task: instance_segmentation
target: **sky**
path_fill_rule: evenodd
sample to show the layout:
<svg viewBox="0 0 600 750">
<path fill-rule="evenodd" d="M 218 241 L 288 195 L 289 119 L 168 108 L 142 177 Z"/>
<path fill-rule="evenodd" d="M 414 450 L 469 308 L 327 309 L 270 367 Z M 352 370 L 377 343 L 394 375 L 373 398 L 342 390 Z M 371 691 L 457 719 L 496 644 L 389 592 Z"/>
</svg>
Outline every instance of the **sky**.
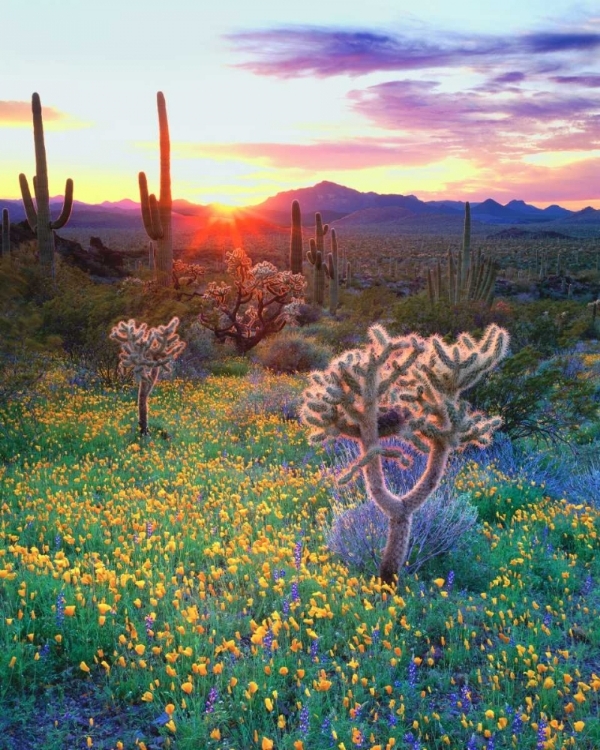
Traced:
<svg viewBox="0 0 600 750">
<path fill-rule="evenodd" d="M 41 95 L 51 195 L 63 194 L 66 178 L 74 179 L 75 199 L 91 203 L 139 198 L 137 174 L 141 169 L 147 173 L 150 190 L 158 193 L 159 167 L 156 91 L 165 92 L 171 139 L 173 196 L 199 203 L 254 205 L 275 193 L 330 180 L 358 190 L 416 195 L 423 200 L 523 200 L 541 207 L 556 203 L 575 211 L 589 205 L 600 209 L 600 5 L 597 0 L 577 2 L 561 0 L 429 0 L 372 0 L 352 3 L 345 0 L 161 0 L 2 0 L 3 33 L 0 48 L 0 198 L 20 198 L 18 175 L 23 171 L 30 180 L 35 170 L 31 108 L 32 92 Z"/>
</svg>

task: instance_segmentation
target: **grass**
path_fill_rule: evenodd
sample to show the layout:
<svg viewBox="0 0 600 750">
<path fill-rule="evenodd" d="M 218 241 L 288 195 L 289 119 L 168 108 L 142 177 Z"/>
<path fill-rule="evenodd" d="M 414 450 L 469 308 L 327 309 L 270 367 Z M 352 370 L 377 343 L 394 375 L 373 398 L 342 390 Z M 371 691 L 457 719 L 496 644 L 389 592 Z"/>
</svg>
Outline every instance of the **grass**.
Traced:
<svg viewBox="0 0 600 750">
<path fill-rule="evenodd" d="M 357 748 L 590 749 L 600 747 L 600 599 L 599 512 L 590 506 L 548 499 L 542 488 L 471 462 L 457 478 L 457 492 L 469 494 L 481 517 L 467 556 L 448 553 L 402 579 L 395 593 L 338 560 L 323 543 L 334 486 L 329 455 L 309 446 L 291 407 L 303 386 L 302 378 L 251 373 L 209 377 L 199 385 L 181 381 L 159 384 L 150 403 L 150 437 L 137 436 L 134 389 L 98 391 L 69 387 L 58 378 L 47 381 L 34 401 L 12 403 L 0 417 L 0 659 L 0 746 L 17 750 L 65 748 L 205 748 L 209 750 Z"/>
</svg>

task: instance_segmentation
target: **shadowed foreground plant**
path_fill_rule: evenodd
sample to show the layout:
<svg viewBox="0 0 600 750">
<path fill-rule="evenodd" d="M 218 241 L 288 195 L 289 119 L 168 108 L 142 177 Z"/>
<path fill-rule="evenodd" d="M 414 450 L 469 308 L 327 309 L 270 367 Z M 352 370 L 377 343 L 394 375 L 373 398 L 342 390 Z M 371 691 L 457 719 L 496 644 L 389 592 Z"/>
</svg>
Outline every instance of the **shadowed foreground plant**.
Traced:
<svg viewBox="0 0 600 750">
<path fill-rule="evenodd" d="M 380 577 L 384 583 L 392 583 L 406 561 L 413 515 L 439 485 L 452 451 L 474 444 L 483 447 L 489 444 L 502 420 L 473 411 L 461 396 L 506 355 L 509 337 L 506 331 L 494 325 L 488 327 L 478 343 L 467 332 L 460 335 L 456 344 L 446 345 L 438 335 L 425 339 L 413 334 L 392 339 L 381 325 L 374 325 L 368 331 L 370 342 L 362 349 L 349 350 L 332 361 L 327 371 L 311 373 L 311 385 L 303 393 L 302 420 L 312 428 L 311 439 L 316 442 L 339 437 L 350 438 L 358 443 L 360 454 L 340 481 L 348 481 L 359 471 L 363 472 L 367 493 L 388 518 L 388 535 L 380 566 Z M 395 435 L 429 457 L 423 473 L 412 489 L 400 496 L 390 491 L 383 472 L 383 458 L 389 458 L 408 468 L 411 462 L 410 455 L 399 446 L 382 444 L 381 439 Z"/>
<path fill-rule="evenodd" d="M 147 405 L 148 399 L 162 371 L 170 374 L 174 360 L 181 354 L 186 345 L 176 332 L 179 322 L 179 318 L 175 317 L 168 324 L 150 328 L 144 322 L 137 326 L 135 320 L 121 321 L 113 328 L 109 337 L 121 344 L 120 367 L 125 372 L 132 371 L 135 379 L 139 384 L 138 399 L 139 430 L 143 436 L 148 433 L 147 420 Z"/>
</svg>

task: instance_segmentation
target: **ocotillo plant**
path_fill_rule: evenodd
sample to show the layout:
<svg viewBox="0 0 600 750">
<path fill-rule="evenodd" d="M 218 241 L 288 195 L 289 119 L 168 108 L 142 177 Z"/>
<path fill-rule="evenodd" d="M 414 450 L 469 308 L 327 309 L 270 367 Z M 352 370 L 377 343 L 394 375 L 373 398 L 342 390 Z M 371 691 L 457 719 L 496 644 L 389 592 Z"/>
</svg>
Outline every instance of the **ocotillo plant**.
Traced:
<svg viewBox="0 0 600 750">
<path fill-rule="evenodd" d="M 155 194 L 148 194 L 147 178 L 144 172 L 139 172 L 139 182 L 142 217 L 145 229 L 150 239 L 156 242 L 155 267 L 155 278 L 163 286 L 171 286 L 173 269 L 172 228 L 172 221 L 171 217 L 172 205 L 170 166 L 170 140 L 165 99 L 162 92 L 157 92 L 157 101 L 159 125 L 160 159 L 160 195 L 157 202 Z"/>
<path fill-rule="evenodd" d="M 487 305 L 491 305 L 494 293 L 495 282 L 498 270 L 497 265 L 483 255 L 479 249 L 473 258 L 471 251 L 471 228 L 470 205 L 467 201 L 465 205 L 465 216 L 462 247 L 455 262 L 452 252 L 448 249 L 447 274 L 447 284 L 445 290 L 443 285 L 441 262 L 436 263 L 435 277 L 429 268 L 427 272 L 429 298 L 432 304 L 437 303 L 445 296 L 451 304 L 455 305 L 465 301 L 484 301 Z"/>
<path fill-rule="evenodd" d="M 292 274 L 302 273 L 303 255 L 302 224 L 301 226 L 301 212 L 299 202 L 295 199 L 292 203 L 292 218 L 290 245 L 290 268 Z"/>
<path fill-rule="evenodd" d="M 34 192 L 36 201 L 34 205 L 26 176 L 21 172 L 19 179 L 23 202 L 29 226 L 37 234 L 38 247 L 40 262 L 46 273 L 53 278 L 55 274 L 54 259 L 55 243 L 53 230 L 62 228 L 69 219 L 73 203 L 73 182 L 70 178 L 66 180 L 65 193 L 63 206 L 59 216 L 55 221 L 51 221 L 50 210 L 48 176 L 43 126 L 41 101 L 38 93 L 33 93 L 32 98 L 32 107 L 34 134 L 34 142 L 36 165 L 36 173 L 33 179 Z"/>
<path fill-rule="evenodd" d="M 307 259 L 313 267 L 313 303 L 322 306 L 324 303 L 324 288 L 325 266 L 326 262 L 324 246 L 324 238 L 328 231 L 329 227 L 327 224 L 323 224 L 321 215 L 318 211 L 315 215 L 315 238 L 310 240 L 310 249 L 307 254 Z"/>
<path fill-rule="evenodd" d="M 8 256 L 10 253 L 10 222 L 9 213 L 8 209 L 4 208 L 2 212 L 2 240 L 1 244 L 0 257 L 4 256 Z"/>
<path fill-rule="evenodd" d="M 173 362 L 181 353 L 186 345 L 176 332 L 179 322 L 179 318 L 175 317 L 168 324 L 150 328 L 144 322 L 137 326 L 135 320 L 121 321 L 112 329 L 109 337 L 121 345 L 120 360 L 120 369 L 125 372 L 131 371 L 138 384 L 138 418 L 141 435 L 148 434 L 148 399 L 161 373 L 171 372 Z"/>
<path fill-rule="evenodd" d="M 335 315 L 339 302 L 339 272 L 338 249 L 337 238 L 335 229 L 331 229 L 331 251 L 327 257 L 327 263 L 325 266 L 325 272 L 329 279 L 329 310 L 331 315 Z"/>
<path fill-rule="evenodd" d="M 351 439 L 359 445 L 359 455 L 340 481 L 347 481 L 362 470 L 368 495 L 389 518 L 387 542 L 380 565 L 380 578 L 390 585 L 406 561 L 413 514 L 424 503 L 441 481 L 451 452 L 471 444 L 487 446 L 502 420 L 473 411 L 461 394 L 491 370 L 506 355 L 509 338 L 507 331 L 494 325 L 489 326 L 478 343 L 467 332 L 460 335 L 457 343 L 448 346 L 438 335 L 423 339 L 415 334 L 392 338 L 380 324 L 369 328 L 370 343 L 363 349 L 349 350 L 333 360 L 325 371 L 311 373 L 309 387 L 304 391 L 300 417 L 311 429 L 311 439 L 317 442 L 339 437 Z M 390 491 L 384 476 L 383 458 L 393 459 L 405 467 L 410 466 L 410 456 L 400 448 L 387 445 L 381 440 L 394 435 L 429 457 L 424 472 L 412 489 L 401 497 Z"/>
</svg>

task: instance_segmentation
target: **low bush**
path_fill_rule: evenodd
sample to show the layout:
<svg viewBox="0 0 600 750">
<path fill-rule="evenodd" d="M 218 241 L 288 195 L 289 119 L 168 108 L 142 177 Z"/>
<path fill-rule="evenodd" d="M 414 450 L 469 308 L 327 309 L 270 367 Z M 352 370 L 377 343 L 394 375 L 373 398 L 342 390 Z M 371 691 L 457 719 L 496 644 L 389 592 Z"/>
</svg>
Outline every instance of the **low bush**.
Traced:
<svg viewBox="0 0 600 750">
<path fill-rule="evenodd" d="M 284 331 L 276 336 L 263 341 L 255 350 L 255 358 L 262 366 L 277 373 L 288 373 L 305 372 L 326 367 L 333 354 L 330 348 L 311 337 L 307 337 L 300 333 L 291 331 Z"/>
</svg>

